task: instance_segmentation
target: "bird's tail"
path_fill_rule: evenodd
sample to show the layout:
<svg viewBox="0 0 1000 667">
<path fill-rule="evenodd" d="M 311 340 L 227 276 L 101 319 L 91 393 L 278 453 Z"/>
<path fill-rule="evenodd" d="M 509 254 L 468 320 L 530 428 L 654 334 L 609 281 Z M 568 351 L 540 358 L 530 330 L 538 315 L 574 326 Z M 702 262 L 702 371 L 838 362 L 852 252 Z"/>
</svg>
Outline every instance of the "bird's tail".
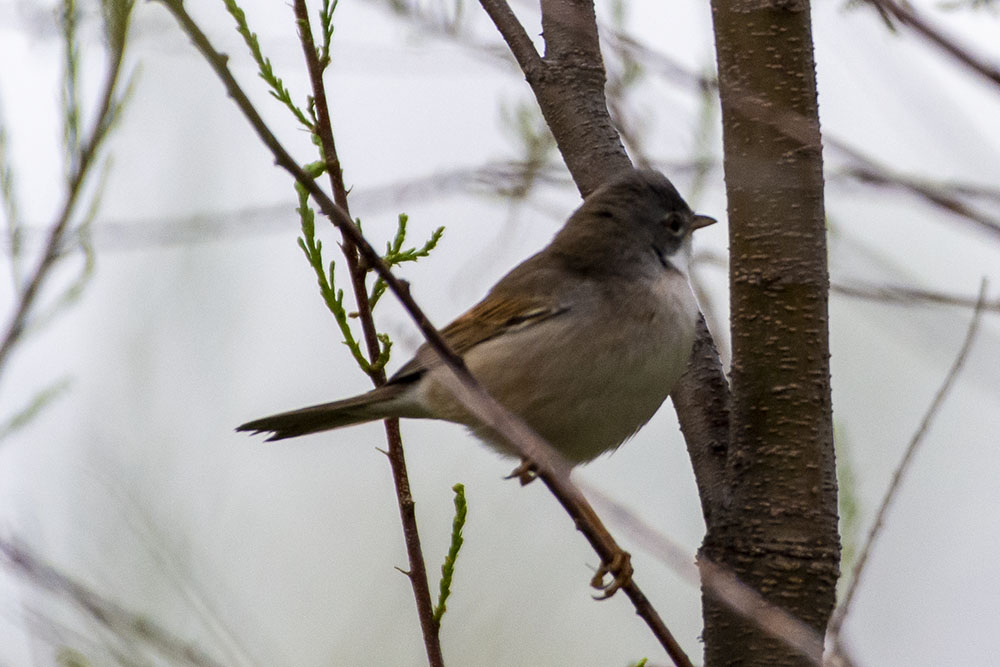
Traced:
<svg viewBox="0 0 1000 667">
<path fill-rule="evenodd" d="M 388 384 L 361 395 L 338 401 L 308 407 L 274 415 L 248 422 L 237 427 L 236 431 L 249 431 L 254 434 L 263 433 L 270 433 L 267 441 L 280 440 L 395 416 L 404 416 L 402 411 L 393 409 L 391 405 L 399 399 L 408 386 L 404 385 Z"/>
</svg>

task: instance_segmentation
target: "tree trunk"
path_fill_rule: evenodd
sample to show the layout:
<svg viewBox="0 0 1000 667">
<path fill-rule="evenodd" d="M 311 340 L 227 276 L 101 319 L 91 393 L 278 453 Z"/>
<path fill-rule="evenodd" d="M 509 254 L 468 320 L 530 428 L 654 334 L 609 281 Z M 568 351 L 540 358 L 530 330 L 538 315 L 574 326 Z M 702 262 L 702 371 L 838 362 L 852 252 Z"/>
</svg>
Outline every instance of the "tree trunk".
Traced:
<svg viewBox="0 0 1000 667">
<path fill-rule="evenodd" d="M 827 299 L 828 293 L 822 164 L 809 5 L 803 0 L 787 2 L 712 0 L 722 110 L 731 258 L 730 278 L 733 361 L 730 439 L 726 465 L 727 501 L 711 521 L 700 556 L 727 567 L 771 603 L 800 618 L 822 637 L 834 605 L 839 565 L 837 494 L 830 394 Z M 799 665 L 820 659 L 821 645 L 807 657 L 722 604 L 707 592 L 703 592 L 705 665 Z"/>
</svg>

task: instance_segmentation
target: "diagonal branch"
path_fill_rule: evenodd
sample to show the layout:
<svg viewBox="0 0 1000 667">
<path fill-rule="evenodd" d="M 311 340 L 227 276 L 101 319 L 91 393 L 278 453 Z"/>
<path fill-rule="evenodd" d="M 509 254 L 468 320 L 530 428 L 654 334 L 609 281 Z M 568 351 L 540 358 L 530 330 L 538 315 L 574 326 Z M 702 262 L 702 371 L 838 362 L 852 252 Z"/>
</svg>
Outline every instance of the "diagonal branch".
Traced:
<svg viewBox="0 0 1000 667">
<path fill-rule="evenodd" d="M 973 54 L 955 40 L 930 23 L 914 9 L 910 3 L 893 0 L 867 0 L 872 5 L 913 29 L 964 65 L 994 84 L 1000 86 L 1000 69 Z"/>
<path fill-rule="evenodd" d="M 627 555 L 616 543 L 581 492 L 569 480 L 570 466 L 553 448 L 530 429 L 522 420 L 505 409 L 482 388 L 469 372 L 463 361 L 447 344 L 411 296 L 408 284 L 395 276 L 343 209 L 336 205 L 288 153 L 269 129 L 228 69 L 227 57 L 215 50 L 204 33 L 187 13 L 181 0 L 160 0 L 176 19 L 219 78 L 260 139 L 272 153 L 278 166 L 287 171 L 313 198 L 321 209 L 356 246 L 362 258 L 386 283 L 418 326 L 431 347 L 452 373 L 441 378 L 446 387 L 470 414 L 487 427 L 497 432 L 531 464 L 537 475 L 567 511 L 577 526 L 605 564 L 617 565 L 616 575 L 631 572 Z M 610 593 L 619 585 L 677 665 L 684 667 L 692 665 L 632 577 L 625 576 L 605 590 Z"/>
</svg>

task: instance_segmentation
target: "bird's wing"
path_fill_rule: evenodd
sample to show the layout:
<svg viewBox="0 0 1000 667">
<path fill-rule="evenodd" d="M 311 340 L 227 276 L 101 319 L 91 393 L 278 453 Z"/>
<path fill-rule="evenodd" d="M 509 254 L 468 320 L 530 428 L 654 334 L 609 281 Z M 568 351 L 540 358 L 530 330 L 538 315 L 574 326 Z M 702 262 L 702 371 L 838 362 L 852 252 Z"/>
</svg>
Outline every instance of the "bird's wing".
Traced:
<svg viewBox="0 0 1000 667">
<path fill-rule="evenodd" d="M 443 337 L 456 354 L 463 355 L 478 344 L 510 332 L 532 326 L 569 311 L 568 307 L 553 303 L 550 299 L 539 296 L 512 297 L 508 296 L 503 298 L 487 298 L 459 317 L 440 331 Z M 413 358 L 391 377 L 391 382 L 405 382 L 417 379 L 425 370 L 439 363 L 437 356 L 425 342 L 418 350 Z"/>
</svg>

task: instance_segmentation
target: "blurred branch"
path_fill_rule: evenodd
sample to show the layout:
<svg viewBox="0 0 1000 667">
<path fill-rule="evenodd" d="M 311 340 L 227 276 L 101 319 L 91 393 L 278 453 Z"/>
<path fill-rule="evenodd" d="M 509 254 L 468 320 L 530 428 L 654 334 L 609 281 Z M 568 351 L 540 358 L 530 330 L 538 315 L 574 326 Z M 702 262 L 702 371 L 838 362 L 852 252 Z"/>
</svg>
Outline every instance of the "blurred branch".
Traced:
<svg viewBox="0 0 1000 667">
<path fill-rule="evenodd" d="M 879 285 L 867 283 L 849 283 L 832 282 L 831 290 L 845 296 L 875 301 L 905 305 L 919 303 L 977 308 L 985 312 L 1000 313 L 1000 299 L 991 301 L 979 300 L 975 297 L 970 297 L 898 285 Z"/>
<path fill-rule="evenodd" d="M 849 297 L 902 305 L 940 305 L 979 308 L 984 312 L 1000 313 L 1000 299 L 990 301 L 977 298 L 903 285 L 882 284 L 860 281 L 843 282 L 831 277 L 831 292 Z M 707 265 L 721 269 L 728 268 L 728 258 L 723 254 L 706 250 L 698 250 L 693 259 L 694 265 Z"/>
<path fill-rule="evenodd" d="M 68 378 L 64 378 L 36 392 L 25 405 L 9 416 L 0 425 L 0 441 L 1 441 L 27 424 L 46 407 L 68 391 L 71 383 Z"/>
<path fill-rule="evenodd" d="M 913 29 L 965 66 L 983 77 L 995 85 L 1000 87 L 1000 70 L 994 65 L 975 55 L 953 38 L 947 35 L 939 28 L 933 25 L 925 18 L 908 2 L 898 2 L 894 0 L 866 0 L 882 13 L 896 19 L 901 23 Z"/>
<path fill-rule="evenodd" d="M 78 112 L 71 105 L 64 110 L 67 120 L 67 148 L 70 152 L 67 189 L 59 215 L 50 226 L 45 244 L 37 263 L 23 287 L 17 286 L 17 300 L 9 323 L 0 343 L 0 376 L 13 348 L 20 339 L 40 291 L 52 272 L 52 268 L 63 255 L 62 251 L 71 221 L 83 195 L 83 186 L 96 161 L 103 142 L 121 111 L 122 99 L 118 91 L 128 23 L 132 4 L 132 0 L 106 0 L 105 26 L 110 49 L 107 73 L 98 98 L 97 111 L 92 126 L 84 138 L 78 137 L 72 129 L 78 124 L 78 119 L 71 118 Z M 67 78 L 75 78 L 75 68 L 68 68 Z M 71 42 L 65 46 L 71 53 L 75 45 Z"/>
<path fill-rule="evenodd" d="M 881 165 L 858 150 L 839 140 L 827 138 L 826 144 L 849 156 L 856 163 L 845 168 L 845 173 L 863 183 L 879 186 L 889 186 L 898 188 L 921 197 L 933 205 L 950 213 L 974 223 L 1000 240 L 1000 218 L 991 216 L 974 209 L 952 193 L 969 192 L 950 185 L 940 185 L 894 172 L 886 166 Z"/>
<path fill-rule="evenodd" d="M 0 558 L 5 566 L 35 586 L 58 595 L 72 602 L 94 620 L 106 627 L 118 636 L 135 638 L 154 648 L 172 660 L 196 667 L 222 667 L 218 663 L 194 646 L 184 642 L 150 620 L 127 610 L 103 596 L 45 563 L 25 546 L 0 537 Z"/>
<path fill-rule="evenodd" d="M 321 209 L 356 246 L 362 259 L 383 279 L 418 326 L 428 343 L 451 373 L 440 378 L 443 385 L 478 422 L 500 434 L 525 460 L 541 481 L 548 487 L 601 558 L 603 571 L 614 575 L 615 581 L 605 587 L 598 576 L 591 583 L 602 588 L 606 597 L 620 588 L 626 593 L 640 615 L 662 643 L 671 644 L 669 651 L 679 665 L 691 665 L 679 646 L 632 577 L 628 555 L 619 547 L 583 495 L 569 479 L 570 466 L 553 448 L 530 429 L 522 420 L 505 409 L 482 388 L 469 372 L 463 361 L 447 344 L 411 296 L 408 284 L 396 277 L 362 234 L 348 214 L 331 199 L 288 153 L 271 132 L 229 70 L 227 57 L 215 50 L 205 34 L 187 13 L 181 0 L 159 0 L 175 18 L 221 81 L 262 142 L 272 153 L 278 166 L 288 172 L 303 187 L 307 189 Z"/>
<path fill-rule="evenodd" d="M 828 630 L 828 634 L 835 653 L 840 649 L 842 626 L 849 613 L 874 546 L 881 534 L 889 508 L 897 496 L 906 475 L 909 471 L 917 451 L 950 391 L 960 371 L 965 363 L 979 329 L 988 282 L 983 278 L 979 293 L 979 297 L 963 343 L 959 352 L 923 417 L 918 428 L 912 437 L 893 475 L 854 567 L 849 587 L 832 618 Z"/>
</svg>

